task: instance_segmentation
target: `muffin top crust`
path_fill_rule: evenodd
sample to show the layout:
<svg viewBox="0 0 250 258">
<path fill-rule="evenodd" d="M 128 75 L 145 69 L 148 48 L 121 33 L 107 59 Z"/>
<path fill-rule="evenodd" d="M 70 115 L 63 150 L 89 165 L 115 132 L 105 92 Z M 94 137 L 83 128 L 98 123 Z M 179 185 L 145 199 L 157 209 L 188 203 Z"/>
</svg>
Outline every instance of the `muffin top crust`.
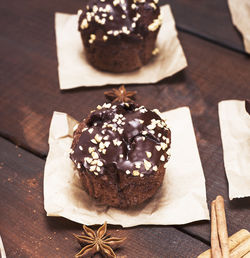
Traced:
<svg viewBox="0 0 250 258">
<path fill-rule="evenodd" d="M 137 40 L 142 40 L 148 32 L 156 31 L 160 28 L 162 21 L 158 4 L 158 0 L 86 0 L 82 9 L 78 11 L 79 17 L 79 31 L 83 33 L 87 37 L 89 45 L 98 42 L 105 42 L 108 40 L 116 38 L 127 38 Z"/>
<path fill-rule="evenodd" d="M 112 105 L 111 103 L 106 103 L 101 106 L 97 106 L 97 109 L 92 111 L 88 117 L 76 126 L 71 150 L 70 157 L 78 169 L 83 173 L 87 172 L 92 173 L 97 176 L 101 175 L 105 175 L 105 171 L 118 171 L 125 173 L 129 176 L 142 177 L 149 175 L 152 173 L 157 173 L 159 165 L 165 167 L 170 155 L 169 150 L 171 142 L 171 133 L 165 121 L 160 118 L 158 109 L 152 111 L 133 103 L 120 103 Z"/>
</svg>

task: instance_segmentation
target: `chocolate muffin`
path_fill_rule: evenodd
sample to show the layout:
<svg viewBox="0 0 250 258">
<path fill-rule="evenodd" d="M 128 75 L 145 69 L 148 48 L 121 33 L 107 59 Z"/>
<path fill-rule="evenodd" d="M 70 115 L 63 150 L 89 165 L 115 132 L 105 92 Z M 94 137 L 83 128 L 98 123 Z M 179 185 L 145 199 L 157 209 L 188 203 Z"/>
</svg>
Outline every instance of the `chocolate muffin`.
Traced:
<svg viewBox="0 0 250 258">
<path fill-rule="evenodd" d="M 119 103 L 114 105 L 105 103 L 103 106 L 97 106 L 97 109 L 91 112 L 89 116 L 80 123 L 74 133 L 74 137 L 71 149 L 70 157 L 75 164 L 79 172 L 85 191 L 91 196 L 103 204 L 114 207 L 125 208 L 131 207 L 139 204 L 145 201 L 154 195 L 162 184 L 165 172 L 165 167 L 170 155 L 169 150 L 171 142 L 171 133 L 164 120 L 161 119 L 157 111 L 152 111 L 148 110 L 143 106 L 131 103 Z"/>
<path fill-rule="evenodd" d="M 79 11 L 79 29 L 88 61 L 96 68 L 101 70 L 119 73 L 132 71 L 148 63 L 155 51 L 155 43 L 158 32 L 161 25 L 161 18 L 159 8 L 157 4 L 158 0 L 85 0 L 83 9 Z"/>
</svg>

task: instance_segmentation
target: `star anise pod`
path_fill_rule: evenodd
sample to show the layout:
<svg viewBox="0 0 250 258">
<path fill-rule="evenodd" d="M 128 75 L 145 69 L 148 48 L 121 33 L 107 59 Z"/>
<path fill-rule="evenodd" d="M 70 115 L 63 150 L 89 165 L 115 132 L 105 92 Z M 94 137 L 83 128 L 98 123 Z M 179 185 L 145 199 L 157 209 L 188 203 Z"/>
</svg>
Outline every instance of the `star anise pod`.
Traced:
<svg viewBox="0 0 250 258">
<path fill-rule="evenodd" d="M 110 91 L 103 92 L 105 93 L 106 98 L 112 101 L 112 103 L 117 102 L 133 102 L 133 98 L 134 100 L 135 96 L 137 93 L 136 91 L 127 91 L 124 86 L 123 84 L 119 89 L 115 89 L 115 88 Z"/>
<path fill-rule="evenodd" d="M 111 237 L 108 235 L 106 235 L 107 228 L 107 224 L 106 222 L 97 230 L 97 234 L 91 229 L 85 225 L 83 225 L 84 234 L 80 235 L 78 235 L 74 234 L 74 235 L 78 240 L 81 243 L 86 244 L 75 256 L 76 258 L 83 257 L 90 257 L 96 253 L 100 253 L 105 257 L 111 258 L 115 258 L 116 256 L 113 250 L 120 246 L 121 244 L 126 238 L 123 238 Z"/>
</svg>

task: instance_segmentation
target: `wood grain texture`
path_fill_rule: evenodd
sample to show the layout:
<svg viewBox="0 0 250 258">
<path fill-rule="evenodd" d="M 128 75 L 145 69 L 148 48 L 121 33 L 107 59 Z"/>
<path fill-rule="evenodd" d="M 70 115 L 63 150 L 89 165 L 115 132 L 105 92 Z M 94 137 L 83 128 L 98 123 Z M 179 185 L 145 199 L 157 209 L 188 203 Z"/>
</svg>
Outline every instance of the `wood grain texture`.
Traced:
<svg viewBox="0 0 250 258">
<path fill-rule="evenodd" d="M 7 257 L 73 257 L 80 247 L 78 243 L 72 234 L 74 233 L 78 234 L 82 231 L 81 225 L 62 218 L 51 217 L 47 217 L 43 208 L 43 174 L 44 160 L 41 159 L 19 148 L 5 140 L 0 138 L 0 226 Z M 200 253 L 209 247 L 205 244 L 179 231 L 172 227 L 144 226 L 126 229 L 116 226 L 108 226 L 108 232 L 114 236 L 123 237 L 127 237 L 126 241 L 121 249 L 116 251 L 118 257 L 134 257 L 138 258 L 153 257 L 195 257 Z"/>
<path fill-rule="evenodd" d="M 57 76 L 57 65 L 54 30 L 54 11 L 69 12 L 74 13 L 80 5 L 80 1 L 54 0 L 56 1 L 26 0 L 21 3 L 16 0 L 6 2 L 0 11 L 0 23 L 2 27 L 0 38 L 0 51 L 1 55 L 0 70 L 0 90 L 1 94 L 0 109 L 0 134 L 16 143 L 41 156 L 46 156 L 48 149 L 47 143 L 50 120 L 54 110 L 66 112 L 78 119 L 82 119 L 89 111 L 105 101 L 103 92 L 113 87 L 97 88 L 83 88 L 61 92 L 59 88 Z M 242 228 L 250 229 L 250 198 L 229 202 L 228 197 L 227 182 L 224 171 L 222 150 L 219 126 L 217 105 L 220 100 L 233 98 L 238 99 L 250 98 L 250 59 L 246 56 L 229 50 L 185 33 L 178 33 L 190 66 L 185 70 L 156 84 L 127 86 L 128 90 L 138 90 L 138 95 L 137 99 L 139 104 L 143 104 L 149 108 L 157 108 L 163 111 L 186 105 L 190 107 L 202 162 L 206 178 L 207 196 L 209 204 L 219 193 L 226 198 L 226 209 L 230 235 Z M 209 241 L 210 228 L 208 222 L 200 222 L 178 227 L 180 230 Z M 30 161 L 22 169 L 13 167 L 5 176 L 14 175 L 20 170 L 29 178 L 37 164 Z M 194 7 L 194 3 L 190 0 L 190 7 L 203 15 L 195 23 L 209 22 L 205 15 L 205 7 L 200 4 Z M 8 198 L 20 200 L 20 213 L 24 212 L 27 207 L 23 205 L 17 194 L 12 195 L 6 193 Z M 188 1 L 184 5 L 180 4 L 181 10 L 185 11 L 195 19 L 198 14 L 188 12 Z M 38 195 L 36 199 L 31 201 L 32 205 L 40 205 Z M 41 183 L 43 170 L 42 164 L 38 172 Z M 227 36 L 226 29 L 217 33 L 223 37 Z M 207 23 L 207 29 L 213 31 L 212 23 Z M 41 218 L 42 227 L 49 228 L 46 223 Z M 57 225 L 60 231 L 61 222 L 55 222 L 51 219 Z M 176 13 L 176 21 L 183 15 Z M 149 228 L 143 228 L 142 232 L 148 232 Z M 21 221 L 28 220 L 28 216 Z M 9 210 L 14 209 L 8 205 Z M 173 1 L 174 13 L 176 12 Z M 45 161 L 40 160 L 40 165 Z M 220 2 L 216 7 L 220 8 Z M 13 158 L 13 164 L 17 161 Z M 208 2 L 212 5 L 216 3 Z"/>
<path fill-rule="evenodd" d="M 233 49 L 244 52 L 243 40 L 240 34 L 232 24 L 231 17 L 228 7 L 227 0 L 215 0 L 211 1 L 207 0 L 202 0 L 198 2 L 194 0 L 160 0 L 161 5 L 166 3 L 170 4 L 174 14 L 178 28 L 195 34 Z M 45 49 L 47 43 L 43 40 L 50 40 L 50 36 L 54 33 L 51 31 L 47 31 L 46 25 L 53 20 L 54 12 L 76 13 L 77 10 L 81 8 L 81 0 L 68 1 L 64 0 L 45 1 L 37 0 L 24 0 L 21 5 L 19 0 L 13 0 L 11 1 L 5 1 L 4 6 L 1 6 L 1 15 L 0 19 L 2 27 L 1 36 L 5 36 L 11 34 L 20 39 L 19 44 L 22 45 L 24 39 L 23 34 L 26 33 L 32 33 L 33 37 L 33 40 L 40 44 L 41 51 Z M 25 30 L 19 30 L 20 26 L 25 26 Z M 30 42 L 30 50 L 32 50 L 33 46 L 32 42 Z"/>
<path fill-rule="evenodd" d="M 1 11 L 0 20 L 3 28 L 0 38 L 2 57 L 0 64 L 0 88 L 2 98 L 0 104 L 0 119 L 1 123 L 0 134 L 25 147 L 43 155 L 47 154 L 48 148 L 47 141 L 50 118 L 54 110 L 68 112 L 79 120 L 98 104 L 104 101 L 103 93 L 105 88 L 85 88 L 68 91 L 60 92 L 58 85 L 57 64 L 54 29 L 54 11 L 73 12 L 80 6 L 80 1 L 70 3 L 66 1 L 46 1 L 41 4 L 38 0 L 27 0 L 21 5 L 15 0 L 8 1 Z M 192 106 L 192 110 L 207 120 L 206 116 L 202 110 L 206 108 L 206 98 L 210 103 L 213 98 L 219 97 L 212 104 L 217 104 L 217 100 L 224 98 L 231 98 L 244 97 L 249 85 L 249 58 L 242 56 L 186 34 L 180 33 L 181 40 L 188 59 L 189 67 L 186 72 L 182 72 L 172 78 L 164 80 L 156 85 L 145 85 L 130 87 L 133 91 L 136 87 L 139 92 L 138 102 L 146 105 L 150 108 L 155 107 L 164 110 L 184 105 Z M 234 93 L 238 92 L 238 96 Z"/>
<path fill-rule="evenodd" d="M 225 206 L 227 214 L 229 236 L 242 228 L 249 229 L 250 215 L 249 210 L 250 198 L 246 198 L 230 202 L 228 198 L 228 185 L 225 173 L 223 161 L 223 155 L 219 124 L 218 111 L 218 102 L 227 99 L 244 99 L 250 97 L 250 89 L 249 85 L 250 81 L 250 59 L 244 56 L 231 51 L 222 47 L 216 46 L 205 41 L 202 41 L 202 48 L 198 47 L 200 39 L 184 34 L 179 35 L 189 62 L 189 66 L 186 71 L 187 72 L 190 84 L 194 84 L 199 90 L 201 98 L 196 100 L 201 102 L 195 109 L 191 104 L 191 110 L 199 149 L 206 180 L 207 197 L 210 208 L 210 203 L 219 194 L 223 196 L 226 202 Z M 183 228 L 193 234 L 197 234 L 204 239 L 209 240 L 209 225 L 204 223 L 194 223 Z M 188 42 L 185 38 L 193 39 Z"/>
<path fill-rule="evenodd" d="M 212 0 L 214 1 L 206 0 L 197 1 L 193 0 L 162 0 L 161 3 L 168 3 L 171 5 L 173 13 L 175 17 L 177 26 L 180 29 L 194 34 L 211 41 L 222 45 L 235 50 L 245 53 L 242 36 L 234 26 L 231 19 L 231 15 L 228 7 L 227 0 Z"/>
</svg>

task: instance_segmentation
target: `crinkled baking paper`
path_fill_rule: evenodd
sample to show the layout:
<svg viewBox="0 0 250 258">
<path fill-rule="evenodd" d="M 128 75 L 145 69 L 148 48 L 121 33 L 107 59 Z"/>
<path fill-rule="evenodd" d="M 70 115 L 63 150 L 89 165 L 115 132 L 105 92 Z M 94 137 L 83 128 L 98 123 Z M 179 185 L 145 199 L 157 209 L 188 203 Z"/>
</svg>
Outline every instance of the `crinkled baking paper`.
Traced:
<svg viewBox="0 0 250 258">
<path fill-rule="evenodd" d="M 76 222 L 89 225 L 98 224 L 102 224 L 105 220 L 110 224 L 120 225 L 124 227 L 129 227 L 144 224 L 160 225 L 181 224 L 189 223 L 195 221 L 209 219 L 209 214 L 207 206 L 206 197 L 205 181 L 197 146 L 189 108 L 185 107 L 162 113 L 162 117 L 167 119 L 167 123 L 170 127 L 172 134 L 172 138 L 171 157 L 168 164 L 163 184 L 154 197 L 149 201 L 133 209 L 121 210 L 100 205 L 86 194 L 81 185 L 78 174 L 73 163 L 69 157 L 69 153 L 72 141 L 73 127 L 78 122 L 65 113 L 54 112 L 50 127 L 49 142 L 49 151 L 45 166 L 44 177 L 44 206 L 48 216 L 61 216 Z"/>
<path fill-rule="evenodd" d="M 250 115 L 246 112 L 245 107 L 245 101 L 235 100 L 228 100 L 226 101 L 221 101 L 219 104 L 219 115 L 221 134 L 223 149 L 224 160 L 224 164 L 229 186 L 229 199 L 246 197 L 250 196 Z"/>
<path fill-rule="evenodd" d="M 175 27 L 175 22 L 170 7 L 166 5 L 161 8 L 163 20 L 162 26 L 159 32 L 156 44 L 159 50 L 159 54 L 152 59 L 149 63 L 138 70 L 128 73 L 122 73 L 118 74 L 99 71 L 91 66 L 86 59 L 83 46 L 78 28 L 78 16 L 69 14 L 59 13 L 55 13 L 55 23 L 56 39 L 58 62 L 58 70 L 60 89 L 70 89 L 82 86 L 103 86 L 109 84 L 154 83 L 172 75 L 183 69 L 188 65 L 182 48 L 177 35 L 177 31 Z"/>
</svg>

